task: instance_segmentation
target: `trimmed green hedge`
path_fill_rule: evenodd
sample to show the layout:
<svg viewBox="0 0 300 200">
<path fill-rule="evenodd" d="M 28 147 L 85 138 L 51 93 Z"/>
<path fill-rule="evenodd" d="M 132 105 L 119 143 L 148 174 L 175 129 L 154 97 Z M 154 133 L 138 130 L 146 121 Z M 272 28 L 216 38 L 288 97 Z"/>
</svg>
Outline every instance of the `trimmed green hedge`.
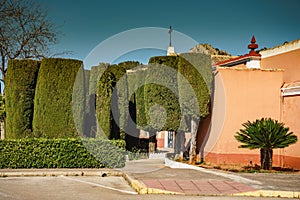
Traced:
<svg viewBox="0 0 300 200">
<path fill-rule="evenodd" d="M 116 81 L 116 79 L 113 73 L 108 71 L 104 71 L 106 72 L 102 75 L 98 85 L 97 91 L 96 102 L 96 114 L 99 125 L 101 128 L 100 132 L 100 136 L 104 136 L 104 135 L 109 138 L 111 138 L 111 134 L 112 126 L 111 122 L 113 120 L 111 112 L 111 99 L 113 91 L 113 85 Z"/>
<path fill-rule="evenodd" d="M 86 76 L 86 73 L 82 66 L 78 71 L 73 85 L 72 102 L 73 119 L 79 135 L 81 136 L 85 136 L 84 131 L 85 114 L 86 102 L 86 91 L 88 90 L 88 86 L 85 80 Z"/>
<path fill-rule="evenodd" d="M 9 60 L 8 65 L 7 71 L 7 75 L 5 79 L 5 93 L 6 106 L 6 123 L 5 130 L 6 138 L 14 139 L 15 138 L 32 137 L 32 125 L 34 105 L 34 99 L 36 84 L 38 73 L 40 66 L 40 61 L 30 60 Z"/>
<path fill-rule="evenodd" d="M 212 83 L 213 79 L 212 70 L 211 65 L 212 67 L 211 60 L 211 56 L 209 55 L 198 53 L 183 53 L 179 55 L 181 59 L 184 59 L 190 63 L 200 74 L 205 82 L 210 94 L 212 93 Z M 180 64 L 179 67 L 180 69 Z M 198 76 L 200 75 L 195 75 Z"/>
<path fill-rule="evenodd" d="M 97 86 L 100 79 L 100 78 L 109 65 L 108 63 L 100 63 L 98 64 L 100 65 L 91 67 L 91 70 L 89 71 L 88 88 L 86 100 L 86 107 L 85 111 L 86 111 L 84 126 L 84 132 L 87 137 L 97 137 L 101 136 L 99 130 L 97 130 L 96 109 L 96 100 Z"/>
<path fill-rule="evenodd" d="M 47 138 L 74 137 L 78 136 L 73 119 L 72 108 L 72 100 L 73 86 L 77 72 L 82 65 L 82 61 L 69 59 L 55 58 L 48 58 L 42 60 L 41 66 L 39 71 L 34 102 L 34 111 L 33 126 L 34 136 Z"/>
<path fill-rule="evenodd" d="M 193 118 L 198 120 L 205 117 L 209 114 L 210 90 L 212 83 L 212 76 L 210 60 L 207 55 L 203 54 L 192 54 L 190 55 L 186 54 L 185 57 L 179 57 L 178 62 L 178 78 L 179 98 L 180 104 L 184 117 L 187 121 L 191 121 L 188 119 Z M 207 85 L 203 76 L 204 74 L 210 85 Z M 186 128 L 182 127 L 180 128 L 184 130 Z M 186 124 L 190 127 L 189 123 Z"/>
<path fill-rule="evenodd" d="M 100 65 L 91 67 L 90 73 L 89 86 L 89 95 L 91 94 L 95 94 L 96 92 L 97 86 L 100 79 L 100 78 L 106 69 L 108 68 L 109 64 L 107 63 L 100 63 L 98 64 Z"/>
<path fill-rule="evenodd" d="M 144 89 L 145 113 L 147 118 L 147 122 L 150 132 L 164 130 L 169 131 L 173 131 L 178 129 L 180 124 L 181 114 L 180 106 L 178 96 L 178 84 L 177 80 L 178 60 L 178 56 L 160 56 L 150 58 L 149 62 L 149 66 L 147 72 Z M 166 116 L 162 115 L 161 110 L 161 106 L 166 110 Z M 151 119 L 156 119 L 155 121 L 151 120 L 149 114 L 155 117 Z M 154 81 L 158 82 L 157 84 L 151 83 Z M 162 126 L 161 124 L 165 119 L 165 122 Z M 167 67 L 160 66 L 162 65 Z M 159 106 L 155 106 L 158 104 Z"/>
<path fill-rule="evenodd" d="M 149 63 L 154 64 L 155 63 L 173 68 L 176 74 L 170 75 L 171 71 L 167 70 L 165 71 L 150 65 L 147 73 L 146 83 L 144 91 L 145 95 L 145 111 L 144 115 L 147 116 L 147 123 L 149 123 L 149 117 L 147 114 L 150 107 L 156 104 L 159 104 L 163 106 L 167 112 L 167 115 L 165 125 L 162 130 L 167 130 L 171 131 L 176 130 L 188 131 L 189 130 L 191 118 L 198 119 L 206 117 L 209 113 L 209 106 L 212 83 L 211 60 L 209 55 L 186 53 L 179 56 L 159 56 L 150 58 Z M 159 109 L 156 115 L 154 109 L 154 114 L 157 120 L 154 124 L 165 119 L 164 117 L 159 115 Z M 162 85 L 152 84 L 146 84 L 152 79 L 162 82 Z M 179 128 L 180 120 L 184 120 L 181 122 L 181 126 Z M 148 126 L 155 128 L 150 123 Z M 156 116 L 160 116 L 160 119 Z"/>
<path fill-rule="evenodd" d="M 126 102 L 129 102 L 129 106 L 128 104 L 130 114 L 132 119 L 136 124 L 138 128 L 143 129 L 141 128 L 146 127 L 147 123 L 145 112 L 144 91 L 144 89 L 145 79 L 147 75 L 147 71 L 145 67 L 146 66 L 139 65 L 141 66 L 135 68 L 134 70 L 129 73 L 127 73 L 127 78 L 128 94 L 131 95 L 126 98 L 128 98 Z M 135 128 L 137 127 L 128 127 L 129 130 Z M 128 126 L 133 126 L 129 124 L 128 124 Z"/>
<path fill-rule="evenodd" d="M 114 141 L 90 139 L 81 140 L 77 138 L 67 139 L 48 139 L 26 138 L 28 139 L 10 140 L 4 140 L 0 141 L 0 168 L 100 168 L 105 167 L 109 168 L 120 167 L 124 167 L 125 163 L 124 148 L 125 144 L 121 141 Z M 118 148 L 115 144 L 120 145 L 123 149 Z"/>
<path fill-rule="evenodd" d="M 130 69 L 138 65 L 140 63 L 132 61 L 127 61 L 129 62 L 125 62 L 108 66 L 102 75 L 99 81 L 96 96 L 96 113 L 98 122 L 104 134 L 110 139 L 114 139 L 125 138 L 121 134 L 123 128 L 126 127 L 127 117 L 124 113 L 124 108 L 127 108 L 124 104 L 126 97 L 127 93 L 126 70 Z M 112 115 L 111 107 L 115 108 L 115 116 Z M 115 87 L 122 77 L 122 83 Z M 116 91 L 115 96 L 113 96 L 113 92 L 116 87 Z"/>
</svg>

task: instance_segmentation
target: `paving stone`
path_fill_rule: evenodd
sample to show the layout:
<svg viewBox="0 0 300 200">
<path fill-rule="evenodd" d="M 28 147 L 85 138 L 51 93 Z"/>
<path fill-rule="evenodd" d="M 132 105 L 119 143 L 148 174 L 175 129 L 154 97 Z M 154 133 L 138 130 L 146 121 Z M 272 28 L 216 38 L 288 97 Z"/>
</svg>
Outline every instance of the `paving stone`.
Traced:
<svg viewBox="0 0 300 200">
<path fill-rule="evenodd" d="M 183 193 L 188 194 L 202 194 L 206 195 L 219 194 L 234 194 L 243 192 L 254 191 L 255 189 L 251 187 L 244 184 L 232 181 L 207 180 L 206 181 L 198 180 L 143 180 L 143 182 L 147 187 L 152 188 L 160 189 L 170 191 Z"/>
</svg>

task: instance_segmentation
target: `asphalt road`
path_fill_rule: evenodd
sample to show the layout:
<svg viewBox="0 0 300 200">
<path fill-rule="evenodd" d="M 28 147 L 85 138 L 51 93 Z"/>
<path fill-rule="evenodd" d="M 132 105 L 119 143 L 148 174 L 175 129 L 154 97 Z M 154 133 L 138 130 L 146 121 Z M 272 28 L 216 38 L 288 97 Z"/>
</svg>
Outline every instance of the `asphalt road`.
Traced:
<svg viewBox="0 0 300 200">
<path fill-rule="evenodd" d="M 14 177 L 0 178 L 0 199 L 3 200 L 62 200 L 115 200 L 115 199 L 130 200 L 134 199 L 141 200 L 166 200 L 170 199 L 174 200 L 191 199 L 214 200 L 220 199 L 225 200 L 229 199 L 236 200 L 240 199 L 247 200 L 260 199 L 260 198 L 242 197 L 214 197 L 170 195 L 137 195 L 135 192 L 122 177 L 115 177 L 111 176 L 107 177 L 89 176 L 60 176 L 56 177 Z M 264 200 L 281 200 L 284 198 L 261 198 Z"/>
</svg>

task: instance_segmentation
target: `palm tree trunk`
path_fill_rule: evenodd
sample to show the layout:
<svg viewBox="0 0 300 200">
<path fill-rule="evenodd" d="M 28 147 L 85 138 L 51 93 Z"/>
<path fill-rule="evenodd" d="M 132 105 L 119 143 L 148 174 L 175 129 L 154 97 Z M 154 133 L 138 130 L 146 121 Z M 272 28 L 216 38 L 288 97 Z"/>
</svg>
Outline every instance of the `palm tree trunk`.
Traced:
<svg viewBox="0 0 300 200">
<path fill-rule="evenodd" d="M 269 170 L 272 169 L 272 162 L 273 150 L 269 148 L 262 148 L 261 150 L 260 148 L 261 164 L 261 168 L 265 170 Z"/>
</svg>

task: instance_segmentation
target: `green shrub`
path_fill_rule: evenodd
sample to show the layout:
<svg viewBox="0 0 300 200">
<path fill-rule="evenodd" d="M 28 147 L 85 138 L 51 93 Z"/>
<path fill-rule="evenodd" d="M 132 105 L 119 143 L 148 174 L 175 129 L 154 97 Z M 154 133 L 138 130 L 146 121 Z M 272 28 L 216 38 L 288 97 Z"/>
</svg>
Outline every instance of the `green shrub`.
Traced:
<svg viewBox="0 0 300 200">
<path fill-rule="evenodd" d="M 40 62 L 33 60 L 11 60 L 8 62 L 7 75 L 5 80 L 6 88 L 5 86 L 6 114 L 6 124 L 5 128 L 6 138 L 17 138 L 32 137 L 32 125 L 34 105 L 34 99 L 36 84 L 38 73 L 40 66 Z"/>
<path fill-rule="evenodd" d="M 4 140 L 0 141 L 0 168 L 95 168 L 106 167 L 110 168 L 117 167 L 124 167 L 125 161 L 124 151 L 117 147 L 109 140 L 103 140 L 87 139 L 81 140 L 77 138 L 67 139 L 49 139 L 25 138 L 27 139 L 11 140 Z"/>
<path fill-rule="evenodd" d="M 82 65 L 82 61 L 76 60 L 57 58 L 48 58 L 42 60 L 41 66 L 39 71 L 34 102 L 34 107 L 33 130 L 36 137 L 52 138 L 67 137 L 74 137 L 78 136 L 73 119 L 72 106 L 72 99 L 73 87 L 76 75 Z"/>
<path fill-rule="evenodd" d="M 124 150 L 126 149 L 126 142 L 124 140 L 121 139 L 117 140 L 111 140 L 109 141 L 117 147 Z"/>
</svg>

